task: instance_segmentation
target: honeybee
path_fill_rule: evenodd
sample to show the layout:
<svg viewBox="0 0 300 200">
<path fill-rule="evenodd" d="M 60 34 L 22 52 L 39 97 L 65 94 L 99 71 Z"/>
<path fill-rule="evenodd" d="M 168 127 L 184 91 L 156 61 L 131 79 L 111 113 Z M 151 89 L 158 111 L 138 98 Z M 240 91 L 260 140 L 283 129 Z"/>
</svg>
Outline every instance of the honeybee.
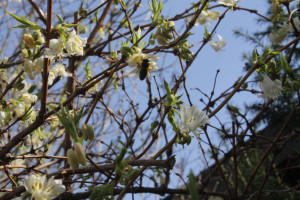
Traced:
<svg viewBox="0 0 300 200">
<path fill-rule="evenodd" d="M 150 63 L 149 59 L 144 59 L 143 58 L 142 63 L 140 66 L 141 70 L 140 68 L 139 76 L 140 80 L 144 80 L 146 77 L 148 73 L 148 68 L 150 64 Z"/>
</svg>

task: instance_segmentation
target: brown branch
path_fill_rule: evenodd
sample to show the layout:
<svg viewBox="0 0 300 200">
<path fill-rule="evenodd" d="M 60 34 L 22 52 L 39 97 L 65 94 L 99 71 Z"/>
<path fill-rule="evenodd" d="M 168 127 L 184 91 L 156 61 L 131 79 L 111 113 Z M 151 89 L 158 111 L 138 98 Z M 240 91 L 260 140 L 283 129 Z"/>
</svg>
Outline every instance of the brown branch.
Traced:
<svg viewBox="0 0 300 200">
<path fill-rule="evenodd" d="M 40 20 L 46 25 L 47 25 L 47 21 L 43 12 L 36 3 L 32 0 L 28 0 L 31 5 L 35 11 L 36 11 L 39 16 Z"/>
<path fill-rule="evenodd" d="M 92 42 L 96 36 L 97 33 L 101 27 L 106 17 L 107 16 L 110 9 L 114 1 L 113 0 L 109 0 L 107 4 L 100 18 L 97 22 L 89 37 L 87 41 L 87 47 L 89 48 Z"/>
</svg>

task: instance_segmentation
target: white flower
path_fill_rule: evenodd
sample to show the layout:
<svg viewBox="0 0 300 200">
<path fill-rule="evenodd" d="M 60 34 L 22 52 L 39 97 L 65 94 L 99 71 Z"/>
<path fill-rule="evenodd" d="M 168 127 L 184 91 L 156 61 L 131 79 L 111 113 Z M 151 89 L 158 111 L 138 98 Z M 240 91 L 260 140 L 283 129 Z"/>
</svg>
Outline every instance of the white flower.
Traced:
<svg viewBox="0 0 300 200">
<path fill-rule="evenodd" d="M 223 39 L 219 34 L 218 37 L 220 41 L 216 42 L 209 42 L 209 43 L 213 49 L 217 52 L 221 50 L 226 45 L 226 41 L 224 40 Z"/>
<path fill-rule="evenodd" d="M 72 75 L 66 71 L 64 65 L 61 63 L 57 63 L 54 67 L 49 70 L 48 83 L 50 85 L 52 85 L 54 79 L 58 76 L 61 76 L 68 77 Z"/>
<path fill-rule="evenodd" d="M 282 83 L 281 81 L 277 79 L 274 81 L 273 81 L 267 76 L 265 76 L 263 80 L 260 84 L 261 90 L 262 88 L 263 93 L 262 95 L 258 95 L 258 97 L 261 97 L 267 99 L 268 97 L 269 101 L 271 99 L 277 99 L 279 95 L 280 95 L 283 89 L 282 87 Z"/>
<path fill-rule="evenodd" d="M 25 104 L 29 104 L 33 103 L 37 101 L 37 96 L 33 94 L 31 94 L 27 92 L 22 95 L 22 99 L 24 100 Z"/>
<path fill-rule="evenodd" d="M 26 103 L 23 102 L 19 103 L 17 107 L 14 109 L 16 116 L 16 118 L 23 116 L 25 113 L 25 104 Z"/>
<path fill-rule="evenodd" d="M 236 7 L 236 4 L 241 0 L 220 0 L 218 3 L 226 6 L 230 9 L 232 10 L 235 5 Z"/>
<path fill-rule="evenodd" d="M 24 70 L 27 74 L 30 79 L 32 80 L 39 74 L 40 74 L 43 68 L 44 57 L 42 55 L 41 57 L 36 59 L 33 61 L 26 59 L 25 58 L 24 65 Z"/>
<path fill-rule="evenodd" d="M 66 189 L 64 185 L 62 185 L 62 181 L 57 179 L 54 179 L 54 177 L 51 177 L 47 182 L 46 176 L 41 176 L 33 174 L 28 177 L 27 176 L 24 180 L 25 187 L 28 193 L 32 194 L 32 198 L 36 199 L 34 200 L 39 200 L 52 199 L 63 193 Z"/>
<path fill-rule="evenodd" d="M 148 54 L 143 54 L 139 48 L 137 51 L 138 52 L 133 54 L 127 59 L 128 66 L 133 67 L 137 67 L 137 68 L 131 71 L 129 75 L 129 76 L 133 76 L 137 74 L 138 74 L 141 69 L 141 65 L 144 59 L 148 59 L 149 61 L 149 65 L 147 69 L 148 72 L 147 75 L 150 76 L 150 72 L 158 70 L 157 63 L 153 61 L 156 61 L 160 58 L 156 55 Z"/>
<path fill-rule="evenodd" d="M 61 63 L 57 63 L 53 69 L 53 72 L 58 76 L 63 76 L 67 77 L 72 75 L 66 71 L 64 65 Z"/>
<path fill-rule="evenodd" d="M 3 129 L 4 128 L 6 123 L 5 124 L 6 114 L 4 111 L 0 111 L 0 129 Z"/>
<path fill-rule="evenodd" d="M 84 52 L 83 50 L 86 44 L 87 40 L 86 38 L 81 38 L 81 37 L 77 35 L 75 30 L 73 30 L 70 34 L 70 35 L 66 44 L 66 48 L 70 56 L 71 55 L 78 55 L 82 56 Z"/>
<path fill-rule="evenodd" d="M 51 39 L 49 45 L 50 48 L 46 48 L 44 54 L 46 58 L 53 59 L 58 57 L 67 56 L 64 52 L 63 49 L 64 51 L 65 46 L 64 41 L 63 43 L 62 39 Z"/>
<path fill-rule="evenodd" d="M 99 35 L 101 39 L 105 39 L 106 38 L 105 35 L 107 31 L 105 27 L 101 27 L 99 30 Z"/>
<path fill-rule="evenodd" d="M 208 15 L 210 19 L 215 21 L 219 19 L 220 15 L 220 12 L 218 11 L 210 12 L 210 10 Z"/>
<path fill-rule="evenodd" d="M 219 19 L 220 13 L 221 12 L 217 11 L 212 12 L 208 10 L 203 10 L 205 11 L 202 11 L 196 20 L 195 23 L 196 26 L 205 24 L 205 23 L 211 21 L 209 20 L 214 20 L 214 21 Z M 186 20 L 188 24 L 191 20 L 192 20 L 194 16 L 190 16 L 192 17 L 187 17 Z"/>
<path fill-rule="evenodd" d="M 284 22 L 284 23 L 279 25 L 279 29 L 276 31 L 269 34 L 269 39 L 273 45 L 275 45 L 279 44 L 284 41 L 284 40 L 288 34 L 288 33 L 293 31 L 294 30 L 292 24 L 290 23 Z M 293 20 L 296 28 L 299 30 L 300 26 L 299 28 L 300 23 L 298 18 L 294 18 Z"/>
<path fill-rule="evenodd" d="M 185 104 L 182 104 L 180 108 L 180 113 L 181 117 L 179 121 L 177 121 L 178 128 L 179 128 L 181 132 L 185 133 L 196 132 L 197 128 L 198 128 L 208 123 L 209 123 L 209 119 L 207 115 L 203 115 L 205 114 L 204 111 L 200 110 L 198 110 L 198 106 L 194 105 L 192 107 L 188 108 L 189 107 Z"/>
</svg>

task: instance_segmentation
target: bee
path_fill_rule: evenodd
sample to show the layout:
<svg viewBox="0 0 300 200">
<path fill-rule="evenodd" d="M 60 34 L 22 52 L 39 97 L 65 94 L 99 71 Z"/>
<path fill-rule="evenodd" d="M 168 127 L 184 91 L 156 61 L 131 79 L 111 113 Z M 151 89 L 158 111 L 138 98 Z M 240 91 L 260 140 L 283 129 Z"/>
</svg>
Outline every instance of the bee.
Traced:
<svg viewBox="0 0 300 200">
<path fill-rule="evenodd" d="M 143 58 L 142 63 L 140 66 L 141 70 L 140 68 L 139 76 L 140 80 L 144 80 L 146 77 L 148 73 L 148 68 L 150 64 L 150 63 L 149 59 L 144 59 Z"/>
</svg>

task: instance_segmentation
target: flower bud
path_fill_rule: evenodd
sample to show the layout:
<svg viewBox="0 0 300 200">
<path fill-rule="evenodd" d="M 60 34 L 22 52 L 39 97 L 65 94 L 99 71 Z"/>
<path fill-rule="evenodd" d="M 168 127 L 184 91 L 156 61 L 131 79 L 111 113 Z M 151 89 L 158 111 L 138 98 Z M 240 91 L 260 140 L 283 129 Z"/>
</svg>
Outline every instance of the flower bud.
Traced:
<svg viewBox="0 0 300 200">
<path fill-rule="evenodd" d="M 173 31 L 175 29 L 175 25 L 174 21 L 168 21 L 168 24 L 167 24 L 170 31 Z"/>
<path fill-rule="evenodd" d="M 68 149 L 67 154 L 67 161 L 68 163 L 71 167 L 73 171 L 77 168 L 79 167 L 79 163 L 78 163 L 75 152 L 71 149 Z"/>
<path fill-rule="evenodd" d="M 87 9 L 82 9 L 79 11 L 79 15 L 82 17 L 86 17 L 88 12 Z"/>
<path fill-rule="evenodd" d="M 1 62 L 0 60 L 0 64 L 4 64 L 7 63 L 7 62 L 9 58 L 6 56 L 5 56 Z"/>
<path fill-rule="evenodd" d="M 74 147 L 77 160 L 79 164 L 85 165 L 86 163 L 86 155 L 83 147 L 82 144 L 81 144 L 77 142 L 77 143 L 74 144 Z"/>
<path fill-rule="evenodd" d="M 126 57 L 130 57 L 134 52 L 135 51 L 131 48 L 127 46 L 122 46 L 124 47 L 121 47 L 120 51 L 122 55 L 124 55 Z"/>
<path fill-rule="evenodd" d="M 168 95 L 167 98 L 167 103 L 170 107 L 171 106 L 175 104 L 177 100 L 175 96 L 176 95 L 170 94 L 172 95 Z"/>
<path fill-rule="evenodd" d="M 162 35 L 166 40 L 174 38 L 173 37 L 173 36 L 172 32 L 164 32 L 163 30 Z"/>
<path fill-rule="evenodd" d="M 26 48 L 23 48 L 21 51 L 24 57 L 26 58 L 30 57 L 29 56 L 28 52 Z"/>
<path fill-rule="evenodd" d="M 89 124 L 83 124 L 82 127 L 83 138 L 85 141 L 90 140 L 92 140 L 94 137 L 94 131 L 93 127 Z"/>
<path fill-rule="evenodd" d="M 79 31 L 79 33 L 84 34 L 87 32 L 87 27 L 85 26 L 80 26 Z"/>
<path fill-rule="evenodd" d="M 31 48 L 35 48 L 36 46 L 34 40 L 34 38 L 29 34 L 24 34 L 24 40 L 27 47 Z"/>
<path fill-rule="evenodd" d="M 157 35 L 156 38 L 157 42 L 161 45 L 164 45 L 165 46 L 169 44 L 169 40 L 160 35 Z"/>
</svg>

